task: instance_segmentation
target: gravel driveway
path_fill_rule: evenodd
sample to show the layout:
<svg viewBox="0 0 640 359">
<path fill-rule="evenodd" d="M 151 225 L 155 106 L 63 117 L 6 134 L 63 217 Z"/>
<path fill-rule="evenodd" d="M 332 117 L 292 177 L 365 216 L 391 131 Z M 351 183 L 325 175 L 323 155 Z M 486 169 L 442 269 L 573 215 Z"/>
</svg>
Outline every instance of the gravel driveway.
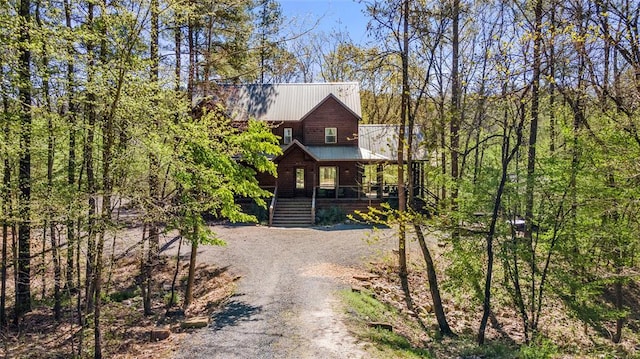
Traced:
<svg viewBox="0 0 640 359">
<path fill-rule="evenodd" d="M 299 228 L 289 229 L 254 226 L 217 226 L 212 229 L 228 243 L 226 247 L 202 246 L 198 255 L 198 262 L 224 267 L 229 266 L 231 273 L 242 276 L 238 283 L 238 291 L 221 311 L 213 316 L 209 327 L 193 333 L 176 352 L 178 358 L 364 358 L 368 355 L 348 332 L 342 321 L 336 291 L 350 286 L 343 280 L 362 268 L 363 264 L 393 247 L 394 241 L 388 238 L 369 245 L 364 239 L 371 233 L 371 229 L 360 226 L 339 225 L 331 228 Z M 392 236 L 391 230 L 381 230 L 381 236 Z"/>
</svg>

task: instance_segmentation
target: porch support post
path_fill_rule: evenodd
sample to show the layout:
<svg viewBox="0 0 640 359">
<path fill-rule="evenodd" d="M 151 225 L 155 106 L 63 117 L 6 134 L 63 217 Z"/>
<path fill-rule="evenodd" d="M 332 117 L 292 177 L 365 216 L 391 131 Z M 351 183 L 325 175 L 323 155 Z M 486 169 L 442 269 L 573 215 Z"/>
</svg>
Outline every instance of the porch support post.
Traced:
<svg viewBox="0 0 640 359">
<path fill-rule="evenodd" d="M 378 184 L 377 193 L 377 198 L 383 198 L 383 184 L 384 186 L 383 179 L 384 181 L 383 173 L 384 165 L 382 164 L 378 164 L 377 167 L 376 176 L 377 176 L 376 180 Z"/>
<path fill-rule="evenodd" d="M 424 197 L 423 188 L 423 173 L 422 169 L 423 169 L 421 161 L 416 161 L 412 163 L 412 168 L 411 168 L 413 180 L 412 187 L 413 185 L 414 195 L 420 197 Z"/>
<path fill-rule="evenodd" d="M 419 162 L 420 176 L 420 196 L 425 199 L 425 163 L 422 161 Z"/>
</svg>

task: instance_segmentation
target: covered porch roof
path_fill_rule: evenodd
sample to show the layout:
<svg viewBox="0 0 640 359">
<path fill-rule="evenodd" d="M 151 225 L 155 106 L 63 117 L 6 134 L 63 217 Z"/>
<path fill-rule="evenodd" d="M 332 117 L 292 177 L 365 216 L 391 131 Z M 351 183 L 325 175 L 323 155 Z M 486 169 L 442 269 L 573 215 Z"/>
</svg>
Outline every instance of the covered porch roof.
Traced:
<svg viewBox="0 0 640 359">
<path fill-rule="evenodd" d="M 290 144 L 284 146 L 282 154 L 272 159 L 277 162 L 283 158 L 295 148 L 298 148 L 304 152 L 315 161 L 319 162 L 324 161 L 339 162 L 339 161 L 362 162 L 387 162 L 395 160 L 388 157 L 371 151 L 365 148 L 353 146 L 305 146 L 297 140 L 293 140 Z"/>
<path fill-rule="evenodd" d="M 358 143 L 359 147 L 373 153 L 377 156 L 387 158 L 388 161 L 395 162 L 398 158 L 398 139 L 400 126 L 396 124 L 360 124 L 358 127 Z M 413 136 L 412 147 L 412 158 L 414 161 L 419 160 L 425 160 L 429 158 L 428 151 L 425 145 L 426 140 L 420 128 L 416 126 L 411 134 L 407 130 L 405 136 Z M 405 160 L 407 159 L 405 154 Z"/>
</svg>

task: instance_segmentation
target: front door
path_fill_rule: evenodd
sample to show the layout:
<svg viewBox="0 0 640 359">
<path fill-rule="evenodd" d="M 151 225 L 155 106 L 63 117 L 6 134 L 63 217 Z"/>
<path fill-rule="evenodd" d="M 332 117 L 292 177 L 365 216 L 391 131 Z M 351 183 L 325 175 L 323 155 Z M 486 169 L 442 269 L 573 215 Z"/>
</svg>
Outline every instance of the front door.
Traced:
<svg viewBox="0 0 640 359">
<path fill-rule="evenodd" d="M 297 167 L 296 169 L 295 167 L 295 195 L 298 196 L 304 196 L 306 195 L 305 186 L 305 168 L 301 167 Z"/>
</svg>

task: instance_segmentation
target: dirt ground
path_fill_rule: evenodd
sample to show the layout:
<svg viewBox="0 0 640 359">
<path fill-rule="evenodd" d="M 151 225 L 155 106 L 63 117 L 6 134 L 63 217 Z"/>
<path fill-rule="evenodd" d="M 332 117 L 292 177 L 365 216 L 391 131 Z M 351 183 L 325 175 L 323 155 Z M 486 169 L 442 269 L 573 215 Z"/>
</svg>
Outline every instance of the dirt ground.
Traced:
<svg viewBox="0 0 640 359">
<path fill-rule="evenodd" d="M 367 287 L 373 291 L 377 299 L 405 313 L 408 322 L 419 316 L 431 330 L 410 333 L 402 323 L 391 323 L 417 347 L 427 348 L 441 358 L 459 357 L 453 343 L 434 341 L 435 326 L 424 268 L 417 244 L 409 239 L 410 276 L 415 312 L 406 310 L 397 275 L 396 239 L 392 228 L 373 231 L 370 227 L 344 224 L 324 227 L 283 229 L 254 225 L 217 224 L 210 227 L 227 246 L 199 246 L 198 263 L 194 303 L 183 313 L 176 309 L 173 316 L 165 316 L 165 306 L 176 266 L 175 260 L 180 242 L 176 233 L 165 233 L 160 242 L 164 259 L 154 272 L 154 316 L 143 316 L 137 276 L 140 271 L 142 227 L 133 225 L 110 239 L 105 255 L 113 259 L 107 270 L 107 282 L 103 322 L 105 357 L 123 358 L 371 358 L 365 343 L 354 337 L 345 323 L 349 322 L 338 298 L 338 291 L 365 284 L 355 277 L 370 277 Z M 80 328 L 74 315 L 76 303 L 69 301 L 64 302 L 64 318 L 59 324 L 53 320 L 50 301 L 40 301 L 41 276 L 35 275 L 32 291 L 36 300 L 33 311 L 26 315 L 20 326 L 0 333 L 0 358 L 65 358 L 76 351 L 82 337 L 86 356 L 90 356 L 92 332 Z M 567 316 L 561 306 L 549 305 L 541 325 L 550 339 L 575 345 L 577 354 L 608 343 L 606 338 Z M 449 293 L 444 295 L 444 304 L 453 330 L 459 334 L 472 336 L 481 314 L 471 297 L 459 294 L 454 298 Z M 496 304 L 486 339 L 518 344 L 523 341 L 519 316 L 507 305 Z M 176 291 L 183 295 L 190 247 L 184 242 L 180 249 Z M 198 316 L 210 317 L 208 328 L 194 330 L 181 329 L 182 319 Z M 632 357 L 640 353 L 637 336 L 627 336 L 618 347 L 619 352 Z M 447 262 L 441 255 L 446 248 L 436 247 L 434 238 L 430 238 L 434 257 L 441 271 Z M 169 331 L 168 339 L 152 340 L 152 331 Z M 637 328 L 637 312 L 634 308 L 627 328 Z M 44 285 L 51 291 L 52 273 L 47 273 Z"/>
<path fill-rule="evenodd" d="M 165 316 L 165 305 L 176 266 L 175 260 L 180 242 L 175 232 L 163 234 L 160 244 L 164 260 L 154 271 L 154 316 L 144 316 L 137 277 L 140 271 L 142 227 L 136 224 L 108 239 L 104 255 L 112 259 L 106 271 L 107 283 L 102 325 L 104 355 L 110 358 L 251 358 L 314 357 L 341 358 L 348 352 L 350 357 L 364 357 L 364 353 L 343 324 L 341 310 L 336 310 L 336 290 L 347 288 L 354 282 L 353 275 L 366 272 L 369 260 L 390 251 L 393 246 L 389 230 L 382 230 L 373 235 L 370 228 L 356 225 L 287 229 L 250 225 L 212 225 L 212 230 L 226 242 L 226 246 L 199 246 L 195 302 L 184 313 L 169 317 Z M 63 320 L 57 324 L 53 319 L 49 301 L 35 302 L 33 311 L 26 315 L 20 326 L 1 333 L 0 358 L 65 358 L 76 351 L 82 337 L 84 350 L 88 356 L 93 339 L 91 330 L 81 330 L 75 315 L 76 304 L 73 299 L 64 303 Z M 182 243 L 176 291 L 181 297 L 184 289 L 190 245 Z M 211 317 L 209 328 L 200 330 L 184 330 L 179 326 L 182 319 L 198 316 Z M 152 340 L 152 331 L 169 330 L 170 337 L 161 341 Z M 43 284 L 36 274 L 32 291 L 36 300 Z M 47 272 L 46 288 L 50 296 L 53 274 Z"/>
<path fill-rule="evenodd" d="M 240 276 L 237 293 L 228 300 L 224 308 L 213 316 L 210 327 L 195 333 L 176 350 L 176 358 L 367 358 L 361 344 L 349 333 L 344 323 L 342 310 L 338 309 L 337 290 L 348 288 L 354 283 L 353 275 L 367 272 L 366 263 L 385 252 L 389 252 L 394 242 L 384 237 L 390 234 L 388 230 L 379 231 L 381 239 L 372 243 L 366 242 L 371 234 L 371 228 L 359 226 L 338 225 L 331 227 L 301 228 L 290 229 L 249 226 L 215 227 L 214 231 L 227 242 L 227 247 L 208 247 L 198 254 L 200 263 L 208 263 L 230 268 L 231 274 Z"/>
</svg>

